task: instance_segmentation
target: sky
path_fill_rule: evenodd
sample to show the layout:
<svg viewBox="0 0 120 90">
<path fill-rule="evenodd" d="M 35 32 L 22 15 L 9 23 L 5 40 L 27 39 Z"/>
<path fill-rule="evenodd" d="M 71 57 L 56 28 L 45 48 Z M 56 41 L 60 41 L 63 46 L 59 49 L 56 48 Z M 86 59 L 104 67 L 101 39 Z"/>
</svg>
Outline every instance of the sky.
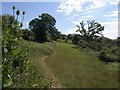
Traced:
<svg viewBox="0 0 120 90">
<path fill-rule="evenodd" d="M 12 16 L 12 6 L 14 5 L 16 6 L 16 10 L 25 11 L 25 17 L 23 25 L 23 28 L 28 28 L 28 25 L 31 20 L 38 17 L 38 15 L 40 15 L 43 13 L 48 13 L 53 16 L 56 20 L 56 27 L 61 33 L 65 34 L 69 34 L 69 33 L 73 34 L 76 33 L 77 28 L 76 26 L 77 24 L 78 26 L 83 19 L 86 23 L 87 20 L 94 20 L 99 23 L 101 23 L 101 25 L 105 26 L 105 28 L 103 32 L 104 36 L 109 38 L 112 39 L 116 39 L 118 36 L 118 0 L 62 0 L 61 2 L 56 0 L 55 2 L 49 2 L 51 1 L 43 2 L 45 1 L 39 2 L 41 1 L 37 2 L 15 2 L 15 0 L 11 0 L 11 2 L 6 1 L 2 1 L 2 14 L 11 14 Z M 21 21 L 22 14 L 19 18 L 19 21 Z M 87 30 L 87 27 L 86 28 Z"/>
</svg>

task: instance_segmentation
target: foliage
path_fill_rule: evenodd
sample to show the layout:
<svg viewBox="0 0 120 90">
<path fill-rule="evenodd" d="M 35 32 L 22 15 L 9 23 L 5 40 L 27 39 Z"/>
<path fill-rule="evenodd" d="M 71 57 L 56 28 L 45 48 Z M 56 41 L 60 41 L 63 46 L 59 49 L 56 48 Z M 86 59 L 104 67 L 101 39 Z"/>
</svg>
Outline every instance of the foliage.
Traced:
<svg viewBox="0 0 120 90">
<path fill-rule="evenodd" d="M 93 50 L 97 52 L 98 52 L 98 56 L 100 59 L 101 60 L 107 62 L 116 62 L 114 61 L 120 62 L 119 54 L 118 43 L 119 40 L 118 39 L 114 40 L 108 39 L 110 38 L 103 37 L 99 37 L 99 38 L 93 41 L 94 40 L 90 40 L 88 43 L 87 41 L 82 39 L 80 40 L 79 41 L 78 45 L 82 48 L 88 49 L 89 50 Z"/>
<path fill-rule="evenodd" d="M 85 40 L 80 40 L 79 42 L 79 46 L 82 48 L 88 48 L 96 51 L 100 51 L 102 47 L 101 44 L 94 40 L 95 41 L 89 41 L 89 43 Z"/>
<path fill-rule="evenodd" d="M 75 34 L 68 34 L 67 37 L 66 41 L 67 43 L 70 39 L 70 41 L 74 39 L 72 38 L 74 38 Z"/>
<path fill-rule="evenodd" d="M 68 34 L 67 36 L 69 40 L 72 40 L 74 36 L 74 34 Z"/>
<path fill-rule="evenodd" d="M 72 43 L 76 45 L 77 45 L 80 39 L 80 35 L 79 34 L 75 34 L 72 40 Z"/>
<path fill-rule="evenodd" d="M 109 62 L 116 62 L 114 61 L 120 62 L 120 57 L 119 59 L 120 53 L 119 55 L 120 50 L 117 48 L 119 47 L 113 46 L 109 48 L 108 47 L 104 47 L 99 53 L 98 57 L 102 60 L 108 63 Z"/>
<path fill-rule="evenodd" d="M 61 34 L 61 35 L 60 39 L 65 40 L 66 40 L 67 36 L 65 34 Z"/>
<path fill-rule="evenodd" d="M 14 16 L 8 15 L 3 15 L 2 18 L 2 32 L 3 30 L 2 39 L 2 71 L 3 77 L 2 75 L 3 80 L 2 81 L 3 87 L 8 87 L 12 85 L 13 85 L 14 81 L 14 79 L 17 74 L 16 72 L 22 73 L 23 71 L 27 69 L 29 60 L 29 53 L 28 48 L 27 48 L 23 50 L 21 46 L 20 48 L 20 41 L 22 38 L 21 39 L 20 23 L 17 21 L 19 14 L 20 13 L 16 12 L 17 14 L 17 19 L 15 20 Z"/>
<path fill-rule="evenodd" d="M 25 87 L 30 88 L 46 88 L 50 86 L 51 85 L 51 81 L 47 79 L 45 78 L 47 77 L 44 77 L 42 68 L 41 67 L 38 63 L 39 63 L 39 59 L 44 55 L 49 55 L 53 54 L 54 50 L 56 46 L 56 43 L 50 42 L 43 43 L 39 43 L 32 41 L 22 40 L 20 43 L 20 47 L 22 47 L 22 49 L 28 48 L 26 47 L 29 46 L 30 54 L 30 60 L 28 69 L 25 71 L 23 72 L 25 73 L 18 73 L 20 74 L 16 75 L 15 80 L 19 82 L 14 83 L 13 87 L 16 88 L 27 88 Z"/>
<path fill-rule="evenodd" d="M 78 30 L 75 32 L 80 32 L 80 33 L 84 40 L 88 41 L 88 43 L 90 39 L 91 40 L 98 38 L 96 37 L 100 37 L 97 35 L 102 35 L 102 31 L 104 30 L 104 25 L 103 27 L 100 23 L 96 22 L 94 20 L 92 21 L 87 21 L 88 27 L 87 31 L 85 28 L 85 22 L 84 21 L 80 22 L 80 26 L 78 25 L 77 24 Z"/>
<path fill-rule="evenodd" d="M 47 13 L 43 13 L 42 15 L 39 15 L 39 18 L 36 18 L 31 21 L 30 20 L 29 26 L 30 30 L 32 30 L 34 32 L 35 36 L 35 41 L 38 42 L 44 42 L 48 40 L 48 38 L 51 38 L 53 40 L 57 40 L 57 36 L 59 33 L 55 26 L 56 21 L 55 18 Z"/>
<path fill-rule="evenodd" d="M 28 69 L 26 70 L 22 73 L 17 72 L 20 73 L 16 75 L 14 80 L 15 80 L 16 83 L 13 84 L 12 88 L 46 88 L 44 87 L 49 86 L 49 81 L 47 81 L 43 75 L 42 69 L 41 68 L 39 64 L 37 63 L 35 58 L 31 58 L 30 60 Z"/>
<path fill-rule="evenodd" d="M 34 41 L 34 39 L 35 37 L 33 32 L 27 29 L 22 29 L 22 37 L 24 40 L 33 41 Z"/>
</svg>

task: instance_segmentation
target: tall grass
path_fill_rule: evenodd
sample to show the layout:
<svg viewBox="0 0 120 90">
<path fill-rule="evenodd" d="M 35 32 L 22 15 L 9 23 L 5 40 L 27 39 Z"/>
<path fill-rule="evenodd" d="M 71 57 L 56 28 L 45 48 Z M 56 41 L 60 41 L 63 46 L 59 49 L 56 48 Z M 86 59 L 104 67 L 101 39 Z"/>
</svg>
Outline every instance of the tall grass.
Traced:
<svg viewBox="0 0 120 90">
<path fill-rule="evenodd" d="M 16 80 L 12 87 L 17 88 L 46 88 L 50 86 L 50 81 L 46 80 L 42 73 L 43 73 L 42 69 L 38 63 L 37 63 L 35 59 L 37 58 L 35 57 L 42 57 L 44 55 L 49 55 L 53 53 L 55 48 L 55 43 L 50 42 L 42 43 L 38 43 L 30 41 L 23 40 L 21 44 L 22 48 L 24 49 L 28 47 L 29 47 L 30 53 L 30 60 L 29 65 L 27 71 L 24 72 L 19 74 L 16 77 L 15 75 L 15 80 Z"/>
<path fill-rule="evenodd" d="M 56 46 L 55 41 L 54 43 L 52 42 L 38 43 L 31 41 L 29 41 L 23 40 L 21 44 L 23 48 L 29 47 L 30 53 L 31 58 L 32 57 L 44 55 L 49 55 L 53 53 Z"/>
</svg>

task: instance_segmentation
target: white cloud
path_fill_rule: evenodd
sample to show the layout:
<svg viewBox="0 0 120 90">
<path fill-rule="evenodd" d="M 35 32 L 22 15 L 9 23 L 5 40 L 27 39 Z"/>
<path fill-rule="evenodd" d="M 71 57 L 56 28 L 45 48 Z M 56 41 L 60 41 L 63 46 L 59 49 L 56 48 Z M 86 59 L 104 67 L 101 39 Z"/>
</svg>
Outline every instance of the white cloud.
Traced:
<svg viewBox="0 0 120 90">
<path fill-rule="evenodd" d="M 75 11 L 78 12 L 84 12 L 87 13 L 85 12 L 90 13 L 90 10 L 94 11 L 92 10 L 95 9 L 100 8 L 106 5 L 108 4 L 106 2 L 112 1 L 110 0 L 66 0 L 64 1 L 60 4 L 60 5 L 57 10 L 57 12 L 62 12 L 66 14 L 66 15 L 70 15 L 69 14 Z M 84 9 L 82 5 L 86 3 L 89 3 L 89 5 L 86 5 Z"/>
<path fill-rule="evenodd" d="M 102 16 L 105 17 L 117 17 L 118 15 L 118 10 L 113 11 L 109 12 L 108 12 L 104 15 Z"/>
<path fill-rule="evenodd" d="M 90 10 L 86 11 L 86 15 L 87 14 L 94 12 L 94 10 Z"/>
<path fill-rule="evenodd" d="M 118 21 L 113 21 L 111 22 L 105 22 L 101 24 L 104 26 L 105 26 L 105 30 L 103 32 L 104 36 L 108 37 L 112 39 L 114 39 L 118 37 Z"/>
<path fill-rule="evenodd" d="M 110 5 L 117 5 L 118 3 L 118 1 L 117 0 L 113 2 L 110 2 Z"/>
<path fill-rule="evenodd" d="M 94 10 L 95 9 L 97 9 L 105 6 L 109 4 L 111 5 L 115 5 L 118 4 L 118 0 L 113 0 L 115 1 L 111 0 L 63 0 L 63 3 L 62 1 L 59 7 L 58 6 L 57 12 L 62 12 L 66 14 L 67 15 L 68 15 L 73 12 L 75 11 L 75 12 L 90 13 L 92 9 L 92 13 Z M 89 3 L 89 5 L 86 5 L 83 9 L 83 4 L 86 4 L 84 3 Z"/>
<path fill-rule="evenodd" d="M 93 9 L 100 8 L 106 5 L 106 3 L 104 2 L 101 1 L 103 0 L 92 0 L 93 5 L 92 3 L 88 8 L 89 9 Z"/>
<path fill-rule="evenodd" d="M 81 23 L 78 21 L 72 21 L 73 24 L 78 25 Z"/>
<path fill-rule="evenodd" d="M 74 9 L 77 11 L 81 10 L 81 4 L 80 6 L 81 0 L 67 0 L 63 2 L 62 2 L 59 7 L 58 6 L 57 12 L 63 12 L 67 15 L 68 15 L 73 12 Z"/>
<path fill-rule="evenodd" d="M 81 15 L 80 20 L 90 20 L 94 18 L 94 16 L 90 15 L 86 16 L 82 16 Z"/>
<path fill-rule="evenodd" d="M 84 21 L 93 20 L 94 18 L 94 16 L 90 15 L 86 16 L 81 16 L 79 20 L 75 21 L 74 19 L 72 22 L 73 24 L 77 25 L 81 24 L 79 23 L 84 20 Z"/>
<path fill-rule="evenodd" d="M 80 33 L 75 31 L 79 28 L 75 27 L 73 28 L 69 28 L 71 29 L 66 30 L 65 34 L 78 34 Z"/>
</svg>

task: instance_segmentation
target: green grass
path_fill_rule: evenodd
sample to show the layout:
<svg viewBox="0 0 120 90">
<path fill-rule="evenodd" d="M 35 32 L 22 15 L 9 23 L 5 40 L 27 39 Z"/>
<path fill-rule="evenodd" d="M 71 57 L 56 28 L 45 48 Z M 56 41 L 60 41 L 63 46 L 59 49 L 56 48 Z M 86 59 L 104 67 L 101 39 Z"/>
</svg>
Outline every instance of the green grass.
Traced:
<svg viewBox="0 0 120 90">
<path fill-rule="evenodd" d="M 22 73 L 17 72 L 20 73 L 16 76 L 15 77 L 15 82 L 12 87 L 15 88 L 45 88 L 47 86 L 48 88 L 49 84 L 49 81 L 46 80 L 42 73 L 43 72 L 41 68 L 40 68 L 38 64 L 31 59 L 30 60 L 30 61 L 28 69 Z"/>
<path fill-rule="evenodd" d="M 55 46 L 56 48 L 55 44 L 56 46 L 55 41 L 53 44 L 53 42 L 39 43 L 35 43 L 37 42 L 23 40 L 21 44 L 22 47 L 24 48 L 29 47 L 30 52 L 30 56 L 33 57 L 44 55 L 49 55 L 53 53 L 54 51 Z"/>
<path fill-rule="evenodd" d="M 30 55 L 30 60 L 29 65 L 27 70 L 22 73 L 18 72 L 15 73 L 20 73 L 14 77 L 15 79 L 15 81 L 12 86 L 9 87 L 18 88 L 46 88 L 50 86 L 51 81 L 48 80 L 44 77 L 42 68 L 41 68 L 36 59 L 36 57 L 40 57 L 39 58 L 45 55 L 49 55 L 53 53 L 54 52 L 55 44 L 55 43 L 48 42 L 44 43 L 38 43 L 30 41 L 23 40 L 21 43 L 22 49 L 26 49 L 25 48 L 29 47 Z"/>
<path fill-rule="evenodd" d="M 85 51 L 81 49 L 80 50 L 73 48 L 76 46 L 69 44 L 67 44 L 59 42 L 57 43 L 57 47 L 56 52 L 58 53 L 54 56 L 51 56 L 45 60 L 46 63 L 54 73 L 60 80 L 63 85 L 67 88 L 117 88 L 118 86 L 118 74 L 117 69 L 112 68 L 111 65 L 106 64 L 98 59 L 96 55 L 96 52 L 92 51 Z"/>
</svg>

